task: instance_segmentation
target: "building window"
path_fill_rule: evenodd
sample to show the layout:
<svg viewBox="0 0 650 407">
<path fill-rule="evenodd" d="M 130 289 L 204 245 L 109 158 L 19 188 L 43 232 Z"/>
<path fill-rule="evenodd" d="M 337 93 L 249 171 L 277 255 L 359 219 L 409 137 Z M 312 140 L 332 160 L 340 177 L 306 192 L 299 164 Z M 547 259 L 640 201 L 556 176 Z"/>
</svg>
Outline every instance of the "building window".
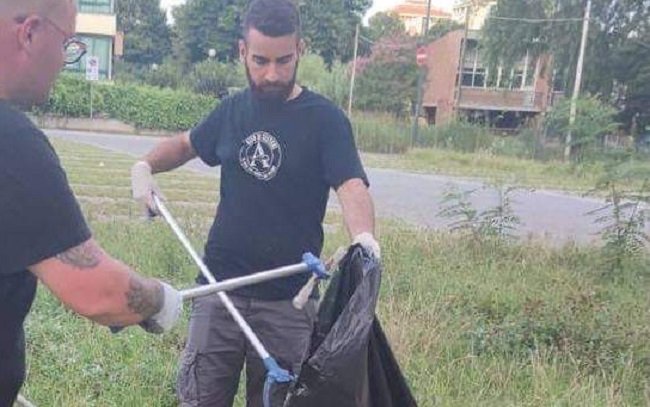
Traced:
<svg viewBox="0 0 650 407">
<path fill-rule="evenodd" d="M 469 87 L 480 87 L 482 88 L 486 86 L 486 68 L 464 67 L 462 77 L 462 86 Z"/>
<path fill-rule="evenodd" d="M 77 0 L 77 3 L 79 12 L 85 13 L 114 14 L 114 0 Z"/>
<path fill-rule="evenodd" d="M 85 72 L 86 68 L 86 61 L 88 56 L 93 56 L 98 57 L 99 63 L 99 74 L 101 79 L 110 79 L 111 75 L 110 71 L 112 63 L 112 51 L 113 41 L 111 37 L 80 35 L 76 36 L 88 46 L 86 55 L 77 63 L 66 67 L 69 70 L 79 72 Z"/>
<path fill-rule="evenodd" d="M 469 67 L 464 67 L 463 69 L 462 76 L 462 80 L 461 84 L 462 86 L 471 87 L 473 82 L 473 68 Z"/>
</svg>

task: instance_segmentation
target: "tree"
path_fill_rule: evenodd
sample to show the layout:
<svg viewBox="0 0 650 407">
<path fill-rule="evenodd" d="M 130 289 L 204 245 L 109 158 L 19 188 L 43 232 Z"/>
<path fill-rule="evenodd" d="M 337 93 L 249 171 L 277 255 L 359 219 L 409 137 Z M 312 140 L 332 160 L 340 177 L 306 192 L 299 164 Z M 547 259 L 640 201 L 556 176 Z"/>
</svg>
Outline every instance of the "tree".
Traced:
<svg viewBox="0 0 650 407">
<path fill-rule="evenodd" d="M 166 22 L 165 12 L 160 7 L 160 0 L 121 0 L 116 2 L 117 29 L 124 33 L 124 61 L 143 65 L 160 64 L 165 57 L 171 54 L 171 31 Z"/>
<path fill-rule="evenodd" d="M 403 34 L 398 37 L 386 37 L 377 42 L 373 47 L 372 54 L 369 58 L 363 58 L 358 62 L 359 76 L 356 104 L 360 109 L 389 112 L 397 116 L 408 114 L 408 109 L 413 103 L 415 96 L 418 71 L 415 61 L 416 39 Z"/>
<path fill-rule="evenodd" d="M 173 13 L 176 21 L 175 31 L 178 37 L 175 47 L 176 54 L 190 62 L 196 62 L 206 58 L 209 49 L 215 49 L 217 58 L 221 61 L 231 61 L 237 58 L 238 52 L 236 43 L 240 36 L 242 19 L 251 0 L 187 0 L 185 4 L 175 8 Z M 301 13 L 303 28 L 303 35 L 311 52 L 321 55 L 329 67 L 335 60 L 346 61 L 352 58 L 355 26 L 360 22 L 363 15 L 370 5 L 370 0 L 326 0 L 314 1 L 300 0 L 298 3 Z"/>
<path fill-rule="evenodd" d="M 645 92 L 648 72 L 642 68 L 650 66 L 650 54 L 642 49 L 648 40 L 648 28 L 650 24 L 650 0 L 592 0 L 592 15 L 583 78 L 583 89 L 592 94 L 599 94 L 609 102 L 616 102 L 630 128 L 632 117 L 638 113 L 646 123 L 650 120 L 647 109 L 642 108 L 650 105 L 650 93 Z M 507 66 L 522 58 L 528 52 L 530 57 L 537 58 L 544 54 L 552 54 L 556 74 L 554 79 L 556 83 L 568 90 L 572 89 L 580 41 L 585 0 L 500 0 L 492 10 L 491 16 L 499 19 L 489 19 L 483 31 L 483 45 L 488 59 L 492 65 L 501 64 Z"/>
<path fill-rule="evenodd" d="M 617 130 L 618 126 L 614 119 L 616 110 L 609 105 L 600 101 L 597 97 L 591 96 L 578 98 L 577 107 L 576 119 L 572 126 L 570 123 L 570 100 L 565 99 L 556 106 L 548 115 L 545 119 L 545 124 L 548 128 L 550 134 L 565 135 L 569 130 L 573 135 L 573 143 L 575 154 L 575 158 L 579 160 L 583 159 L 587 148 L 597 143 L 604 136 Z"/>
<path fill-rule="evenodd" d="M 617 82 L 623 84 L 621 91 L 614 94 L 618 96 L 616 102 L 622 109 L 617 119 L 627 124 L 627 128 L 634 137 L 650 133 L 650 30 L 646 30 L 646 32 L 628 43 L 619 49 L 613 59 L 614 77 Z"/>
<path fill-rule="evenodd" d="M 366 30 L 367 35 L 372 41 L 376 41 L 386 37 L 402 35 L 405 31 L 405 26 L 396 13 L 390 12 L 380 12 L 370 17 L 368 27 Z"/>
<path fill-rule="evenodd" d="M 329 69 L 335 61 L 347 62 L 352 59 L 353 55 L 355 31 L 356 25 L 361 23 L 362 17 L 371 5 L 373 0 L 321 0 L 317 1 L 311 0 L 299 0 L 303 25 L 303 32 L 311 51 L 321 56 Z"/>
<path fill-rule="evenodd" d="M 237 40 L 240 38 L 240 34 L 243 15 L 249 4 L 250 0 L 188 0 L 183 4 L 173 9 L 173 13 L 175 21 L 175 32 L 177 36 L 175 43 L 175 54 L 183 60 L 189 63 L 199 62 L 207 58 L 210 49 L 215 49 L 215 57 L 220 61 L 227 62 L 235 60 L 238 56 Z"/>
</svg>

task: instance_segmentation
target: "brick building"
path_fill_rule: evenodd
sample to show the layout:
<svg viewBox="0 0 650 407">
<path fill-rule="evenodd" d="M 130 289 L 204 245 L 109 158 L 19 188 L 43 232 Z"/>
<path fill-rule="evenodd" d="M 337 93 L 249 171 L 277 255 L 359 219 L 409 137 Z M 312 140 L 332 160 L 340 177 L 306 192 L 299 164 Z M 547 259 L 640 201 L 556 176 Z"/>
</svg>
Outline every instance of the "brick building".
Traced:
<svg viewBox="0 0 650 407">
<path fill-rule="evenodd" d="M 449 33 L 443 37 L 427 45 L 427 78 L 424 86 L 423 99 L 423 111 L 429 124 L 442 123 L 451 119 L 457 110 L 459 117 L 489 124 L 494 128 L 505 129 L 515 129 L 545 113 L 557 95 L 552 90 L 550 79 L 551 71 L 549 58 L 534 59 L 526 57 L 513 67 L 494 69 L 490 71 L 482 57 L 479 47 L 479 32 L 469 31 L 464 61 L 460 67 L 464 30 L 458 30 Z"/>
</svg>

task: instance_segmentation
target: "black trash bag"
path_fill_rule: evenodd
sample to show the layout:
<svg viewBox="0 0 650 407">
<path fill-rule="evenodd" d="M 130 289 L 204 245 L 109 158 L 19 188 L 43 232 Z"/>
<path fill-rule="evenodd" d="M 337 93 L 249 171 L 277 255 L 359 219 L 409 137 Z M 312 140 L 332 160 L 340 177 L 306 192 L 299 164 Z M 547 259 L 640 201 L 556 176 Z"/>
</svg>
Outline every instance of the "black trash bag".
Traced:
<svg viewBox="0 0 650 407">
<path fill-rule="evenodd" d="M 366 254 L 362 246 L 356 245 L 351 247 L 335 272 L 321 303 L 311 339 L 309 350 L 303 361 L 300 375 L 289 391 L 284 407 L 417 407 L 416 403 L 395 359 L 375 313 L 381 278 L 381 267 L 378 261 Z"/>
</svg>

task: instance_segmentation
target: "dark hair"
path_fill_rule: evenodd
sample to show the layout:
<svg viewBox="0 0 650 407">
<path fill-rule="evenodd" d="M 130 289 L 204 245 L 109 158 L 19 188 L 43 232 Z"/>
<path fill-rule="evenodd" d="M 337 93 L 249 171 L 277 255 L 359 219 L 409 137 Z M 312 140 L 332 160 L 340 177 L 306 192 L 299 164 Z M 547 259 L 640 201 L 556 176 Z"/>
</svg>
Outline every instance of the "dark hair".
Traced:
<svg viewBox="0 0 650 407">
<path fill-rule="evenodd" d="M 243 37 L 246 38 L 250 29 L 254 28 L 266 36 L 271 37 L 278 37 L 295 34 L 300 38 L 301 32 L 300 12 L 292 0 L 253 0 L 243 21 L 242 32 Z"/>
</svg>

